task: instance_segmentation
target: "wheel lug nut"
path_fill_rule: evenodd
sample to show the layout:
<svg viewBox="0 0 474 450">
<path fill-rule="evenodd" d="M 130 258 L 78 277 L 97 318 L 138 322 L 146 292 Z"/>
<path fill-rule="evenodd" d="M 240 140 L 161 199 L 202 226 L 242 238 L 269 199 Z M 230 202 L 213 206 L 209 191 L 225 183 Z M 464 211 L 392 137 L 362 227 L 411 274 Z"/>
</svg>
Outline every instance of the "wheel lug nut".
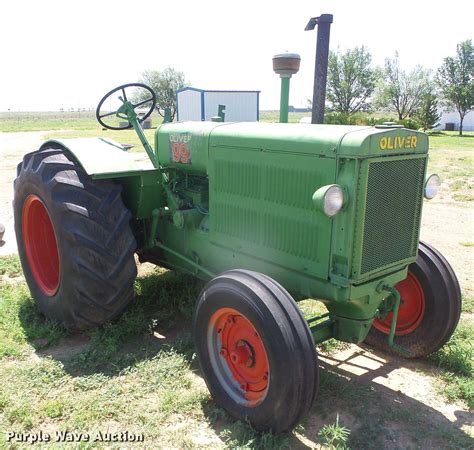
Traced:
<svg viewBox="0 0 474 450">
<path fill-rule="evenodd" d="M 242 383 L 240 386 L 242 390 L 247 391 L 248 391 L 248 384 L 246 383 Z"/>
<path fill-rule="evenodd" d="M 227 357 L 228 353 L 226 348 L 222 348 L 220 351 L 220 355 L 224 357 Z"/>
</svg>

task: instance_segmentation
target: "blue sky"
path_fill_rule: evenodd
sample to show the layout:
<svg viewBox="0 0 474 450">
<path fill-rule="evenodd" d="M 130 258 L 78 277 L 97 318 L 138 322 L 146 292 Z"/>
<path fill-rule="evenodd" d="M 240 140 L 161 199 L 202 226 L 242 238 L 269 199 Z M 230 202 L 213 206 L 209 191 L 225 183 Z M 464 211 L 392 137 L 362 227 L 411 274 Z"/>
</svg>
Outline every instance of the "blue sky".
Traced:
<svg viewBox="0 0 474 450">
<path fill-rule="evenodd" d="M 397 0 L 391 3 L 362 0 L 356 1 L 282 1 L 262 2 L 242 0 L 237 2 L 221 1 L 108 1 L 26 1 L 2 2 L 0 21 L 0 35 L 2 62 L 0 73 L 0 110 L 48 110 L 75 107 L 95 107 L 103 94 L 119 84 L 136 81 L 144 69 L 162 69 L 169 66 L 182 70 L 193 86 L 206 89 L 238 89 L 261 90 L 261 108 L 277 110 L 279 103 L 279 79 L 272 71 L 271 59 L 273 55 L 287 50 L 301 54 L 301 70 L 291 81 L 290 103 L 296 106 L 304 105 L 312 93 L 316 32 L 305 32 L 304 28 L 309 18 L 324 13 L 333 13 L 334 21 L 331 31 L 331 48 L 343 50 L 358 45 L 366 45 L 372 53 L 374 64 L 383 64 L 384 58 L 398 50 L 402 66 L 409 69 L 419 64 L 435 70 L 441 63 L 443 57 L 454 54 L 457 42 L 474 37 L 474 2 L 465 0 L 448 3 Z"/>
</svg>

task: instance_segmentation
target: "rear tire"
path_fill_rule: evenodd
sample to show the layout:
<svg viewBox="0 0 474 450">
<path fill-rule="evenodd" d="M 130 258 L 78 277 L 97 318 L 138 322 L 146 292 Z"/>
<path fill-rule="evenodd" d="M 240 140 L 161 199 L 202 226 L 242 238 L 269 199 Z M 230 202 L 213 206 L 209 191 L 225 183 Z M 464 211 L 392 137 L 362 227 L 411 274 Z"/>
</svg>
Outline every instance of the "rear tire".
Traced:
<svg viewBox="0 0 474 450">
<path fill-rule="evenodd" d="M 133 299 L 133 285 L 137 272 L 134 257 L 136 243 L 129 224 L 131 215 L 121 200 L 121 186 L 107 180 L 91 180 L 81 167 L 60 148 L 48 148 L 25 155 L 23 162 L 18 165 L 17 177 L 14 183 L 14 217 L 19 254 L 26 280 L 32 295 L 44 315 L 69 329 L 80 330 L 97 326 L 119 315 Z"/>
<path fill-rule="evenodd" d="M 454 271 L 445 258 L 435 248 L 428 244 L 420 242 L 417 260 L 409 266 L 407 279 L 397 285 L 402 298 L 394 341 L 411 352 L 410 358 L 422 357 L 434 352 L 443 346 L 451 337 L 458 323 L 460 317 L 462 304 L 460 287 Z M 395 352 L 388 344 L 388 334 L 391 315 L 390 313 L 385 322 L 376 319 L 364 342 L 379 349 L 393 353 Z M 403 292 L 408 292 L 405 299 Z M 409 317 L 411 312 L 413 317 Z"/>
<path fill-rule="evenodd" d="M 200 295 L 194 321 L 194 337 L 201 370 L 210 391 L 216 403 L 237 419 L 249 421 L 256 430 L 278 433 L 291 430 L 310 409 L 317 390 L 318 378 L 317 356 L 312 336 L 307 324 L 295 302 L 285 289 L 272 279 L 262 274 L 243 270 L 231 270 L 221 274 L 210 281 Z"/>
</svg>

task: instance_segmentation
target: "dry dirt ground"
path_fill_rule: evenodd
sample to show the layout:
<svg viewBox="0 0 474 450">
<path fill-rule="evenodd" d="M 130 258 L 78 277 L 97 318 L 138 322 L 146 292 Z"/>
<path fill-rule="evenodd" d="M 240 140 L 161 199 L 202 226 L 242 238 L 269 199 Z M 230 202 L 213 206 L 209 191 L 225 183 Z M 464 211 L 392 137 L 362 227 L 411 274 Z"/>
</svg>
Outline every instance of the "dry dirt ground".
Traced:
<svg viewBox="0 0 474 450">
<path fill-rule="evenodd" d="M 437 378 L 433 368 L 422 361 L 407 361 L 356 346 L 350 346 L 345 350 L 334 353 L 330 356 L 321 356 L 320 361 L 327 369 L 336 371 L 346 377 L 349 384 L 356 383 L 375 388 L 377 403 L 367 406 L 367 414 L 373 414 L 375 421 L 378 409 L 395 404 L 402 405 L 408 414 L 399 417 L 394 416 L 391 429 L 386 431 L 394 437 L 393 445 L 387 444 L 387 448 L 406 448 L 411 447 L 438 448 L 437 442 L 413 442 L 413 430 L 406 432 L 410 425 L 410 414 L 420 414 L 426 417 L 426 427 L 455 427 L 460 433 L 474 436 L 474 416 L 463 403 L 449 403 L 436 392 Z M 474 265 L 474 210 L 467 201 L 455 205 L 445 199 L 441 198 L 424 204 L 421 238 L 439 249 L 446 257 L 455 269 L 465 295 L 474 296 L 472 277 Z M 0 133 L 0 220 L 6 225 L 5 242 L 0 248 L 0 256 L 16 252 L 11 204 L 16 166 L 21 160 L 24 153 L 34 150 L 38 147 L 44 135 L 53 133 L 45 132 Z M 317 434 L 322 422 L 321 418 L 315 413 L 309 417 L 304 435 L 296 433 L 295 440 L 291 444 L 296 447 L 314 446 L 305 436 Z M 341 404 L 339 409 L 342 423 L 352 429 L 358 428 L 359 418 L 350 413 L 350 409 Z M 69 352 L 82 344 L 70 342 Z M 337 395 L 333 394 L 327 400 L 337 403 Z M 314 433 L 307 433 L 310 428 L 314 429 Z M 419 430 L 422 437 L 424 430 Z"/>
</svg>

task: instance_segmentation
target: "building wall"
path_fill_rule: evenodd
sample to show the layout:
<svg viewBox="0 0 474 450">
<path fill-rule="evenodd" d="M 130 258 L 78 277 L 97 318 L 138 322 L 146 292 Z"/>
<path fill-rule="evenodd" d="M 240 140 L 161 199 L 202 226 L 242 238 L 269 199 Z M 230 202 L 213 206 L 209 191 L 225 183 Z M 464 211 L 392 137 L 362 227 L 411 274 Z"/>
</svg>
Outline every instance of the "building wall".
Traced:
<svg viewBox="0 0 474 450">
<path fill-rule="evenodd" d="M 202 114 L 202 105 L 201 100 L 202 96 L 202 92 L 197 90 L 188 89 L 178 92 L 177 97 L 177 108 L 178 114 L 177 121 L 200 121 Z"/>
<path fill-rule="evenodd" d="M 444 131 L 447 123 L 455 123 L 455 130 L 459 130 L 460 122 L 460 115 L 456 112 L 442 112 L 438 127 L 435 128 Z M 465 117 L 463 123 L 463 131 L 474 131 L 474 111 L 470 111 Z"/>
<path fill-rule="evenodd" d="M 218 115 L 218 105 L 225 105 L 225 122 L 231 122 L 254 121 L 259 121 L 259 93 L 255 91 L 207 91 L 194 88 L 185 88 L 177 93 L 177 121 L 191 121 L 204 120 L 209 121 L 212 117 Z"/>
<path fill-rule="evenodd" d="M 206 121 L 211 120 L 212 117 L 217 115 L 219 104 L 225 105 L 225 122 L 237 122 L 258 121 L 258 94 L 255 92 L 222 92 L 204 91 L 204 118 Z"/>
</svg>

